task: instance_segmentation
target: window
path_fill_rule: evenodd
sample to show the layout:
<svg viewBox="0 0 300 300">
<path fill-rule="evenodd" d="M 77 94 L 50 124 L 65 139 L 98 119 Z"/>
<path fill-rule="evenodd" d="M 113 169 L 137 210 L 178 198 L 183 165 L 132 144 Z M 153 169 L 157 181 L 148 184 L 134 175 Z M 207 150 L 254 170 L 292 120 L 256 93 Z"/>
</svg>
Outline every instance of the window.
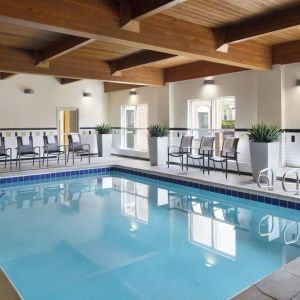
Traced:
<svg viewBox="0 0 300 300">
<path fill-rule="evenodd" d="M 188 125 L 193 135 L 199 138 L 203 135 L 206 135 L 213 130 L 218 129 L 235 129 L 235 97 L 221 97 L 223 98 L 218 98 L 206 100 L 202 100 L 198 99 L 188 101 Z"/>
<path fill-rule="evenodd" d="M 147 135 L 148 119 L 148 108 L 147 104 L 139 104 L 141 105 L 122 106 L 121 110 L 122 128 L 122 148 L 135 150 L 140 151 L 147 151 L 148 149 Z"/>
</svg>

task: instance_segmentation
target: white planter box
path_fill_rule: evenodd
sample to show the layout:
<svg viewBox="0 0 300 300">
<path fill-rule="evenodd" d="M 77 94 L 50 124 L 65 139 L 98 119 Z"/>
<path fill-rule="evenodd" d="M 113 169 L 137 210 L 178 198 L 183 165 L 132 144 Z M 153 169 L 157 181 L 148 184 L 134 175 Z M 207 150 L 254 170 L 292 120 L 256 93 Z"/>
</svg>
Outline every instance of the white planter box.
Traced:
<svg viewBox="0 0 300 300">
<path fill-rule="evenodd" d="M 149 154 L 151 166 L 160 166 L 166 164 L 167 159 L 168 155 L 168 137 L 152 137 L 148 136 Z"/>
<path fill-rule="evenodd" d="M 263 170 L 261 169 L 269 168 L 273 169 L 274 173 L 274 179 L 276 179 L 277 171 L 278 171 L 279 159 L 279 142 L 267 143 L 262 143 L 250 142 L 250 150 L 251 162 L 253 178 L 256 182 L 258 175 L 259 171 Z"/>
<path fill-rule="evenodd" d="M 110 156 L 111 152 L 112 140 L 112 134 L 98 134 L 97 137 L 98 155 L 100 157 L 105 157 Z"/>
</svg>

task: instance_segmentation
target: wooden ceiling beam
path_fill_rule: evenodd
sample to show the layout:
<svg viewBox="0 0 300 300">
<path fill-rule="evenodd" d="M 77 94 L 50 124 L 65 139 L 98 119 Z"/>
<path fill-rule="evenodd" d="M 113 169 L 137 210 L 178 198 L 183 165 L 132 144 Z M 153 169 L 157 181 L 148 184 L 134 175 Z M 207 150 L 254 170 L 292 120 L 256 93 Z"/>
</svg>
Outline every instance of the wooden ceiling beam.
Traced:
<svg viewBox="0 0 300 300">
<path fill-rule="evenodd" d="M 167 9 L 169 9 L 187 0 L 155 0 L 157 1 L 149 0 L 140 1 L 128 0 L 120 0 L 120 27 L 127 30 L 131 31 L 140 32 L 140 25 L 138 21 L 162 12 Z"/>
<path fill-rule="evenodd" d="M 63 85 L 79 81 L 82 79 L 67 78 L 57 78 L 61 85 Z"/>
<path fill-rule="evenodd" d="M 125 84 L 121 83 L 109 82 L 104 82 L 104 92 L 107 93 L 117 91 L 128 90 L 137 88 L 142 87 L 143 87 L 143 85 Z"/>
<path fill-rule="evenodd" d="M 122 76 L 112 76 L 108 64 L 102 61 L 95 59 L 81 58 L 79 61 L 77 57 L 65 55 L 67 56 L 62 56 L 52 61 L 50 68 L 35 68 L 35 59 L 31 52 L 12 48 L 0 47 L 0 69 L 4 72 L 37 74 L 44 75 L 48 75 L 56 77 L 80 79 L 93 79 L 107 81 L 129 83 L 144 85 L 164 85 L 164 75 L 162 70 L 146 67 L 140 67 L 133 70 L 125 70 L 122 72 Z"/>
<path fill-rule="evenodd" d="M 272 48 L 272 54 L 273 64 L 287 64 L 300 62 L 300 40 L 296 40 L 298 41 L 293 41 L 275 45 Z"/>
<path fill-rule="evenodd" d="M 0 80 L 3 80 L 8 79 L 18 74 L 16 73 L 1 72 L 0 73 Z"/>
<path fill-rule="evenodd" d="M 165 69 L 165 82 L 173 82 L 192 79 L 218 75 L 236 72 L 243 71 L 247 69 L 227 65 L 214 63 L 203 61 L 187 64 L 180 66 L 172 67 Z"/>
<path fill-rule="evenodd" d="M 171 54 L 154 51 L 148 50 L 143 50 L 136 53 L 128 55 L 117 60 L 112 61 L 108 62 L 110 66 L 112 75 L 117 75 L 120 71 L 140 66 L 150 63 L 170 58 L 176 56 L 172 54 Z"/>
<path fill-rule="evenodd" d="M 216 28 L 214 31 L 216 43 L 216 49 L 219 49 L 231 43 L 241 42 L 247 40 L 252 39 L 264 35 L 291 27 L 295 26 L 300 25 L 300 5 L 298 4 L 284 9 L 279 9 L 272 12 L 247 19 L 247 20 L 225 26 L 224 27 Z"/>
<path fill-rule="evenodd" d="M 94 39 L 85 38 L 74 36 L 69 36 L 52 43 L 43 49 L 37 52 L 36 53 L 36 65 L 42 67 L 47 63 L 52 60 L 66 54 L 95 41 Z"/>
<path fill-rule="evenodd" d="M 123 30 L 119 26 L 120 19 L 118 10 L 111 7 L 104 1 L 85 0 L 84 2 L 76 0 L 54 0 L 48 1 L 32 0 L 28 1 L 20 0 L 0 0 L 0 20 L 6 23 L 49 31 L 91 39 L 142 49 L 168 53 L 181 56 L 189 57 L 193 59 L 204 60 L 252 69 L 267 69 L 271 68 L 271 47 L 252 42 L 248 42 L 232 45 L 228 53 L 222 53 L 215 50 L 215 42 L 213 33 L 211 29 L 193 23 L 167 16 L 163 14 L 159 14 L 141 21 L 141 32 L 139 33 Z M 56 7 L 60 7 L 54 11 Z"/>
</svg>

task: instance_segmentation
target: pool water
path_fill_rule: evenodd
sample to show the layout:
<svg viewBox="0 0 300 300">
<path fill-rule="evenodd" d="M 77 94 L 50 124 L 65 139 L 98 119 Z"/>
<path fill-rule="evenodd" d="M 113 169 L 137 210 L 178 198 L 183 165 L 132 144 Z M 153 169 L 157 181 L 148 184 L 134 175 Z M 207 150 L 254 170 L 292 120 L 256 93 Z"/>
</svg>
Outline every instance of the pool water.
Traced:
<svg viewBox="0 0 300 300">
<path fill-rule="evenodd" d="M 293 210 L 261 203 L 122 173 L 116 172 L 110 174 L 89 176 L 59 181 L 33 182 L 7 187 L 0 190 L 0 264 L 17 288 L 25 300 L 51 300 L 148 299 L 228 299 L 243 289 L 300 255 L 299 225 L 300 219 L 300 211 Z"/>
</svg>

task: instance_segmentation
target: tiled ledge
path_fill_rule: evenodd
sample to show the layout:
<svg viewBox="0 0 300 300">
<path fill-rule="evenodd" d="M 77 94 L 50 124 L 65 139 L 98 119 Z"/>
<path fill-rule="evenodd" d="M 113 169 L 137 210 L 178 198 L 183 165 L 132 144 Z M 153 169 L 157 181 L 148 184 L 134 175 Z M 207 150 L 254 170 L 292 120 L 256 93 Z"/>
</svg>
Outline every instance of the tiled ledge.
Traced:
<svg viewBox="0 0 300 300">
<path fill-rule="evenodd" d="M 5 300 L 23 300 L 23 299 L 14 286 L 8 278 L 2 268 L 0 266 L 0 299 Z"/>
<path fill-rule="evenodd" d="M 220 183 L 199 178 L 190 177 L 189 174 L 173 174 L 165 172 L 161 170 L 152 170 L 128 167 L 123 165 L 112 164 L 110 165 L 79 168 L 78 166 L 71 169 L 59 170 L 61 171 L 53 170 L 44 170 L 34 174 L 29 172 L 25 172 L 21 175 L 0 178 L 0 187 L 6 187 L 16 183 L 17 184 L 27 184 L 31 181 L 37 181 L 41 182 L 50 180 L 53 181 L 70 179 L 73 176 L 82 176 L 100 174 L 104 175 L 112 171 L 119 171 L 151 179 L 155 179 L 185 186 L 218 193 L 249 200 L 297 210 L 300 210 L 300 204 L 299 197 L 284 196 L 274 193 L 245 187 L 228 183 Z"/>
<path fill-rule="evenodd" d="M 231 300 L 270 300 L 274 299 L 283 300 L 300 300 L 300 257 L 297 258 L 284 266 L 255 284 L 246 289 L 238 295 L 234 296 Z"/>
</svg>

